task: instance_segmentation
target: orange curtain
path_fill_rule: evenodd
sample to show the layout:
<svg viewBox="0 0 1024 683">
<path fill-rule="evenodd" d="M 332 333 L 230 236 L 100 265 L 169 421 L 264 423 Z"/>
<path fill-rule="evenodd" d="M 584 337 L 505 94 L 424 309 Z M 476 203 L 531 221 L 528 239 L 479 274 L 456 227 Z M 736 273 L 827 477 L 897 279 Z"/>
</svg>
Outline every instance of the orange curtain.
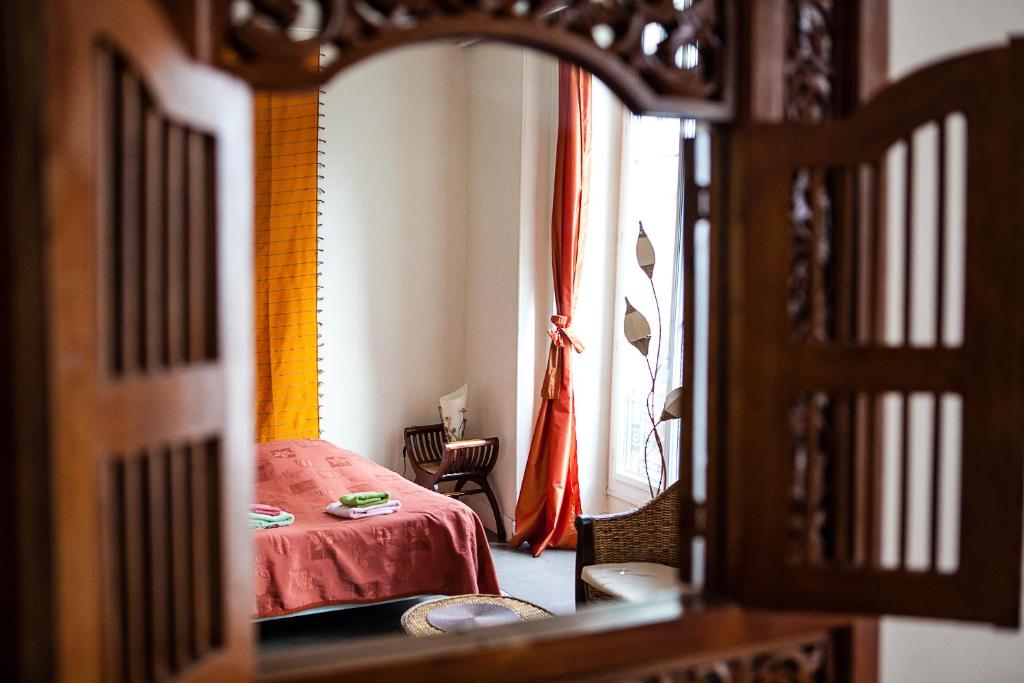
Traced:
<svg viewBox="0 0 1024 683">
<path fill-rule="evenodd" d="M 254 98 L 255 254 L 256 440 L 260 443 L 288 438 L 319 437 L 317 287 L 318 147 L 319 100 L 315 93 L 298 95 L 257 93 Z"/>
<path fill-rule="evenodd" d="M 509 542 L 512 548 L 529 541 L 534 556 L 539 556 L 547 546 L 573 549 L 576 545 L 575 517 L 580 512 L 575 415 L 571 355 L 584 349 L 571 327 L 577 295 L 586 230 L 587 209 L 589 200 L 591 75 L 577 66 L 559 63 L 559 121 L 551 228 L 552 266 L 556 304 L 547 368 L 541 389 L 541 403 L 515 514 L 516 532 Z"/>
</svg>

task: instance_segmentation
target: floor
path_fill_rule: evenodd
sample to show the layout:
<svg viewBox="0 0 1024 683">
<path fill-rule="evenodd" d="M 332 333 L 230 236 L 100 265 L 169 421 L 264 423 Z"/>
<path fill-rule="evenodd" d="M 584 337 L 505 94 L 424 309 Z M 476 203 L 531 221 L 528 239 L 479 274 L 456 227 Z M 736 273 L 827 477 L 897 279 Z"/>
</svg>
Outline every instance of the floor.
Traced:
<svg viewBox="0 0 1024 683">
<path fill-rule="evenodd" d="M 360 637 L 401 632 L 400 619 L 405 610 L 432 597 L 426 596 L 388 603 L 322 612 L 316 614 L 270 620 L 258 623 L 260 648 L 271 649 L 301 645 L 321 644 Z M 537 604 L 557 614 L 574 613 L 575 552 L 571 550 L 548 549 L 540 557 L 534 558 L 527 546 L 514 550 L 502 543 L 493 540 L 490 544 L 501 588 L 505 593 Z"/>
<path fill-rule="evenodd" d="M 490 546 L 495 563 L 501 589 L 506 593 L 541 606 L 556 614 L 568 614 L 575 612 L 575 550 L 548 549 L 539 557 L 534 558 L 527 545 L 513 550 L 506 545 L 492 542 Z"/>
</svg>

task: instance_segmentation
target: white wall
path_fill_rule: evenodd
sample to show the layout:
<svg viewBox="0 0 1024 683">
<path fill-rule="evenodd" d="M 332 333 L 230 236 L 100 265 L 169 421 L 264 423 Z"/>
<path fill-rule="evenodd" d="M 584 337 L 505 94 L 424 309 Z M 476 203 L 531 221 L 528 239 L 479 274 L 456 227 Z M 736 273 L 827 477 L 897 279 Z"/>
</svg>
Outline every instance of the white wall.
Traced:
<svg viewBox="0 0 1024 683">
<path fill-rule="evenodd" d="M 518 465 L 518 398 L 517 394 L 519 298 L 519 253 L 523 143 L 524 51 L 485 43 L 467 49 L 469 80 L 469 155 L 466 286 L 466 375 L 470 385 L 470 432 L 475 436 L 498 436 L 501 440 L 501 454 L 491 482 L 510 531 L 521 471 Z M 491 513 L 483 499 L 466 499 L 490 527 Z"/>
<path fill-rule="evenodd" d="M 353 68 L 331 83 L 324 97 L 322 290 L 323 376 L 321 424 L 324 437 L 401 472 L 401 427 L 435 421 L 438 396 L 468 381 L 469 436 L 499 436 L 502 454 L 491 479 L 509 531 L 539 405 L 539 384 L 547 357 L 549 317 L 554 313 L 550 257 L 550 223 L 557 114 L 557 60 L 519 47 L 481 43 L 466 48 L 442 42 L 390 53 Z M 619 104 L 603 86 L 596 84 L 591 226 L 585 251 L 579 308 L 575 321 L 588 350 L 576 359 L 580 476 L 584 510 L 589 513 L 606 511 L 607 433 L 615 237 Z M 483 498 L 465 499 L 493 529 L 492 513 Z"/>
<path fill-rule="evenodd" d="M 520 170 L 520 205 L 518 255 L 519 297 L 518 306 L 516 396 L 517 409 L 516 432 L 516 471 L 511 478 L 517 499 L 519 494 L 531 443 L 532 432 L 540 406 L 539 388 L 546 366 L 549 338 L 546 333 L 555 303 L 551 271 L 550 227 L 557 125 L 557 62 L 539 53 L 527 52 L 523 67 L 522 152 Z M 514 501 L 504 510 L 507 515 L 514 515 Z"/>
<path fill-rule="evenodd" d="M 592 125 L 591 179 L 588 223 L 577 307 L 573 325 L 587 349 L 574 358 L 574 376 L 576 397 L 579 473 L 583 511 L 589 514 L 613 511 L 616 502 L 607 497 L 610 435 L 613 338 L 622 329 L 615 315 L 615 292 L 619 235 L 619 193 L 621 176 L 622 140 L 625 110 L 618 98 L 595 78 L 593 82 L 591 119 Z"/>
<path fill-rule="evenodd" d="M 387 467 L 401 471 L 401 431 L 404 426 L 436 422 L 437 397 L 459 386 L 464 380 L 467 120 L 465 65 L 460 47 L 439 43 L 398 51 L 356 66 L 332 81 L 324 97 L 324 123 L 322 247 L 322 393 L 321 425 L 324 438 L 358 452 Z"/>
<path fill-rule="evenodd" d="M 557 60 L 542 54 L 501 45 L 479 44 L 467 50 L 469 65 L 469 178 L 467 240 L 466 369 L 471 388 L 471 432 L 480 435 L 500 435 L 503 455 L 492 477 L 507 528 L 511 528 L 540 402 L 539 387 L 548 356 L 550 317 L 554 312 L 550 248 L 550 228 L 557 118 Z M 594 148 L 590 226 L 585 247 L 581 290 L 574 325 L 588 348 L 574 359 L 578 425 L 578 455 L 583 509 L 589 513 L 606 512 L 607 454 L 615 232 L 618 149 L 620 105 L 603 85 L 595 85 Z M 491 514 L 481 498 L 468 500 L 489 526 Z"/>
<path fill-rule="evenodd" d="M 1024 680 L 1024 634 L 982 626 L 971 626 L 945 622 L 901 618 L 882 620 L 881 663 L 882 680 L 887 683 L 960 681 L 1005 682 Z M 1005 42 L 1008 33 L 1024 31 L 1024 2 L 1020 0 L 985 0 L 978 2 L 964 2 L 960 0 L 890 0 L 890 74 L 894 80 L 927 63 L 960 53 Z M 1016 510 L 1006 514 L 1019 514 Z"/>
</svg>

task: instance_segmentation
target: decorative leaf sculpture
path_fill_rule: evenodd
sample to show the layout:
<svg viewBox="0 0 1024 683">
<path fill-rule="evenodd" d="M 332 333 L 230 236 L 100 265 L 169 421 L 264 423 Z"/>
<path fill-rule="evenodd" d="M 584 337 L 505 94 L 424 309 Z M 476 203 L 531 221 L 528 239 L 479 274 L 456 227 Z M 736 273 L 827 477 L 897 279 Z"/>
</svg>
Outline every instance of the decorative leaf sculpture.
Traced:
<svg viewBox="0 0 1024 683">
<path fill-rule="evenodd" d="M 643 227 L 642 220 L 639 223 L 639 232 L 636 247 L 636 254 L 638 265 L 642 269 L 649 279 L 653 277 L 653 273 L 656 259 L 653 244 L 647 235 Z"/>
<path fill-rule="evenodd" d="M 664 421 L 682 418 L 684 404 L 684 391 L 683 387 L 677 387 L 669 392 L 666 398 L 662 414 L 659 420 Z"/>
<path fill-rule="evenodd" d="M 626 304 L 626 312 L 624 318 L 624 332 L 628 342 L 635 347 L 646 357 L 648 354 L 651 337 L 651 327 L 645 316 L 632 305 L 627 297 L 625 300 Z"/>
<path fill-rule="evenodd" d="M 623 323 L 625 335 L 630 344 L 637 348 L 646 358 L 651 381 L 646 403 L 646 410 L 651 426 L 643 445 L 643 462 L 649 490 L 652 497 L 662 492 L 667 485 L 667 475 L 668 469 L 664 445 L 659 429 L 663 422 L 682 418 L 684 407 L 684 392 L 682 387 L 675 388 L 667 395 L 660 418 L 655 418 L 655 397 L 661 365 L 661 343 L 663 339 L 663 323 L 658 294 L 653 278 L 656 257 L 653 244 L 643 227 L 642 221 L 638 221 L 639 231 L 636 246 L 636 256 L 638 265 L 648 278 L 656 314 L 658 329 L 658 341 L 653 360 L 649 355 L 653 329 L 646 317 L 632 305 L 628 298 L 625 299 L 626 307 Z M 660 459 L 660 468 L 657 480 L 652 479 L 649 464 L 650 443 L 653 438 Z"/>
</svg>

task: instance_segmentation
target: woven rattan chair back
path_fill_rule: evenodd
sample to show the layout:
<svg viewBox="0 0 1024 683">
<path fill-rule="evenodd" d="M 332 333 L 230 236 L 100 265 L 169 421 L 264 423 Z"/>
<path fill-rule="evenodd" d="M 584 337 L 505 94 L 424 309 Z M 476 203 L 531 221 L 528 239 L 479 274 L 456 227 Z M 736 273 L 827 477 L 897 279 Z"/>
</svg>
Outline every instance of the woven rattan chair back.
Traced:
<svg viewBox="0 0 1024 683">
<path fill-rule="evenodd" d="M 594 518 L 594 552 L 595 564 L 627 562 L 652 562 L 677 567 L 679 562 L 679 487 L 677 482 L 630 515 L 621 517 L 610 516 L 606 519 Z"/>
</svg>

